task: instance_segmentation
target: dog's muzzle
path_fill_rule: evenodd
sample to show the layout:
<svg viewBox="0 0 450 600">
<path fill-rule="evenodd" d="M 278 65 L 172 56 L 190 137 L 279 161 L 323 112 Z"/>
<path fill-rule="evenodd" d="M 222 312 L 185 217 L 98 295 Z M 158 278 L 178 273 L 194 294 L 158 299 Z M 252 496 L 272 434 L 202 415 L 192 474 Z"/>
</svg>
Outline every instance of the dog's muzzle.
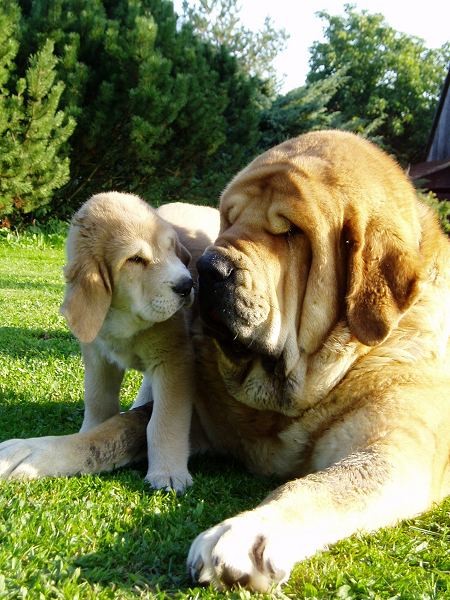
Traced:
<svg viewBox="0 0 450 600">
<path fill-rule="evenodd" d="M 235 272 L 233 264 L 227 257 L 216 251 L 208 251 L 198 260 L 197 265 L 199 277 L 199 303 L 200 311 L 203 321 L 217 334 L 228 337 L 232 335 L 233 325 L 236 319 L 234 306 Z"/>
<path fill-rule="evenodd" d="M 273 349 L 268 350 L 266 340 L 268 328 L 270 305 L 265 294 L 254 285 L 250 275 L 249 262 L 242 257 L 233 262 L 225 253 L 215 249 L 210 249 L 196 262 L 199 275 L 199 304 L 200 314 L 206 327 L 206 331 L 215 338 L 225 352 L 240 355 L 248 353 L 273 354 Z"/>
<path fill-rule="evenodd" d="M 172 290 L 177 294 L 183 298 L 185 298 L 189 296 L 193 287 L 193 279 L 189 276 L 183 276 L 172 286 Z"/>
</svg>

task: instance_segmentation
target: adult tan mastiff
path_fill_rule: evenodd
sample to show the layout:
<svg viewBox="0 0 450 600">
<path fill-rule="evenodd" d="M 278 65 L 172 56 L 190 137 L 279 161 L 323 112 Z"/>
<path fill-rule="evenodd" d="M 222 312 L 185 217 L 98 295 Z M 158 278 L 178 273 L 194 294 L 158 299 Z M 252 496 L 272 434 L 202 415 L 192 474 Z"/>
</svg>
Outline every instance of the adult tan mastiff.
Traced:
<svg viewBox="0 0 450 600">
<path fill-rule="evenodd" d="M 201 326 L 193 330 L 198 379 L 194 443 L 239 457 L 254 472 L 280 475 L 286 482 L 254 509 L 224 521 L 198 536 L 189 551 L 188 568 L 194 580 L 221 588 L 239 584 L 261 591 L 286 581 L 294 564 L 325 546 L 360 530 L 372 530 L 424 511 L 450 492 L 450 393 L 449 355 L 450 247 L 431 211 L 419 202 L 409 182 L 395 162 L 371 144 L 351 134 L 331 131 L 311 133 L 288 141 L 261 155 L 234 178 L 221 196 L 221 228 L 218 238 L 199 261 Z M 142 409 L 112 418 L 89 433 L 98 470 L 126 460 L 134 439 L 136 452 L 146 424 Z M 124 436 L 130 444 L 122 450 Z M 62 444 L 75 443 L 69 437 Z M 76 443 L 87 442 L 75 436 Z"/>
</svg>

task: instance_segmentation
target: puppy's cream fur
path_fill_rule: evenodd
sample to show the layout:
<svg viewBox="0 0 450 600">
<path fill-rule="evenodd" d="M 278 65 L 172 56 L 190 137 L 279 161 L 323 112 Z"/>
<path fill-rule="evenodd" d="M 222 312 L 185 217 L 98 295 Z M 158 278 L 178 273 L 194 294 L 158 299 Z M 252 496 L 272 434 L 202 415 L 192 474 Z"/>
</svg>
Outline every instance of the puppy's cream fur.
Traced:
<svg viewBox="0 0 450 600">
<path fill-rule="evenodd" d="M 146 203 L 135 195 L 111 192 L 96 195 L 86 202 L 73 217 L 67 243 L 66 290 L 61 312 L 66 318 L 72 331 L 81 342 L 85 371 L 85 413 L 81 432 L 88 431 L 119 411 L 119 392 L 125 369 L 136 369 L 143 372 L 144 380 L 134 407 L 149 401 L 153 397 L 154 409 L 152 418 L 147 429 L 148 459 L 147 481 L 155 488 L 172 488 L 180 492 L 192 482 L 187 466 L 189 451 L 189 433 L 194 392 L 193 377 L 193 358 L 188 333 L 187 314 L 181 309 L 193 303 L 192 279 L 187 268 L 190 258 L 188 251 L 181 245 L 172 226 L 167 223 Z"/>
<path fill-rule="evenodd" d="M 85 370 L 85 413 L 80 433 L 85 434 L 119 412 L 119 392 L 126 369 L 136 369 L 144 373 L 143 382 L 133 406 L 137 408 L 153 400 L 154 406 L 152 417 L 147 428 L 148 468 L 146 479 L 153 487 L 182 491 L 193 482 L 187 467 L 194 384 L 194 365 L 192 347 L 189 335 L 190 309 L 194 294 L 192 278 L 187 268 L 191 255 L 181 243 L 173 227 L 146 203 L 135 195 L 111 192 L 95 195 L 84 204 L 73 217 L 67 242 L 67 263 L 64 270 L 66 281 L 65 295 L 61 310 L 74 334 L 80 340 Z M 47 452 L 48 446 L 45 438 L 35 442 L 35 447 L 24 451 L 24 459 L 14 475 L 38 476 L 42 467 L 37 464 Z M 49 452 L 45 467 L 47 475 L 65 474 L 64 461 L 71 460 L 62 452 Z M 78 458 L 85 462 L 80 471 L 90 471 L 95 461 L 87 456 L 88 448 L 84 448 Z M 210 240 L 198 240 L 200 252 Z M 186 234 L 196 240 L 196 232 L 192 230 Z"/>
</svg>

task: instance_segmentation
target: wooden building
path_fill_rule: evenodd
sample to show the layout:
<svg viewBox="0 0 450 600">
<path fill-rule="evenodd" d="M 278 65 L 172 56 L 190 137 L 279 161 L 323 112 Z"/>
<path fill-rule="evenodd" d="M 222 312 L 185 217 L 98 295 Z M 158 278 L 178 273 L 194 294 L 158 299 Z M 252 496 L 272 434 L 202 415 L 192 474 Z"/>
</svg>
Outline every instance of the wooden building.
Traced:
<svg viewBox="0 0 450 600">
<path fill-rule="evenodd" d="M 409 170 L 409 175 L 413 181 L 421 180 L 423 183 L 422 187 L 433 192 L 441 199 L 445 199 L 450 200 L 450 93 L 449 89 L 450 85 L 450 69 L 449 69 L 440 98 L 430 135 L 426 151 L 426 161 L 411 166 Z"/>
</svg>

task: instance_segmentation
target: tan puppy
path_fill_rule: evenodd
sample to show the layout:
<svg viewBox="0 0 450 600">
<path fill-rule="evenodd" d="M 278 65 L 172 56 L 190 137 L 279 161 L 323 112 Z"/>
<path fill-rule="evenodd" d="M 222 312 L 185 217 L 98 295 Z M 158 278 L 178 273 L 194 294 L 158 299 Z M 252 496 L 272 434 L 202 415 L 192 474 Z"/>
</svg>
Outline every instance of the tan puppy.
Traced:
<svg viewBox="0 0 450 600">
<path fill-rule="evenodd" d="M 64 301 L 61 310 L 74 334 L 80 340 L 85 368 L 85 412 L 81 432 L 86 432 L 119 412 L 119 393 L 125 369 L 136 369 L 144 373 L 144 379 L 133 408 L 149 402 L 153 396 L 154 406 L 153 415 L 147 429 L 148 458 L 149 464 L 146 479 L 153 487 L 182 491 L 193 482 L 187 468 L 193 395 L 193 355 L 188 333 L 189 316 L 183 308 L 192 305 L 194 292 L 192 278 L 187 268 L 191 255 L 179 241 L 175 230 L 146 203 L 135 195 L 112 192 L 95 195 L 81 207 L 72 220 L 67 243 L 66 288 Z M 65 474 L 59 464 L 60 458 L 55 455 L 45 468 L 53 474 Z M 24 463 L 21 471 L 27 472 Z"/>
<path fill-rule="evenodd" d="M 66 292 L 61 311 L 81 345 L 85 368 L 85 413 L 81 432 L 87 431 L 118 412 L 120 386 L 126 369 L 136 369 L 144 373 L 144 379 L 133 408 L 154 399 L 154 412 L 147 429 L 148 467 L 146 479 L 153 487 L 182 491 L 193 482 L 187 468 L 189 452 L 189 433 L 194 392 L 193 385 L 193 357 L 189 339 L 187 317 L 180 309 L 193 303 L 193 281 L 187 268 L 190 258 L 188 251 L 180 244 L 173 228 L 159 217 L 149 205 L 135 195 L 110 192 L 94 196 L 83 205 L 73 218 L 67 243 Z"/>
<path fill-rule="evenodd" d="M 450 493 L 450 312 L 450 246 L 433 213 L 421 204 L 399 165 L 373 145 L 349 133 L 329 131 L 306 134 L 282 144 L 261 155 L 235 177 L 221 196 L 221 232 L 199 261 L 199 301 L 202 320 L 191 329 L 196 357 L 196 390 L 193 444 L 238 457 L 253 472 L 275 475 L 286 480 L 257 507 L 229 519 L 199 535 L 189 551 L 188 568 L 193 580 L 223 588 L 237 584 L 264 591 L 287 580 L 294 564 L 328 545 L 359 530 L 369 531 L 421 513 Z M 93 445 L 88 455 L 97 471 L 124 463 L 140 450 L 148 417 L 143 409 L 116 416 L 86 434 L 54 438 L 53 447 L 63 452 L 80 444 Z M 0 473 L 15 475 L 16 463 L 7 443 L 0 446 Z M 66 470 L 79 471 L 81 461 L 71 452 Z M 187 210 L 184 227 L 190 226 Z"/>
</svg>

